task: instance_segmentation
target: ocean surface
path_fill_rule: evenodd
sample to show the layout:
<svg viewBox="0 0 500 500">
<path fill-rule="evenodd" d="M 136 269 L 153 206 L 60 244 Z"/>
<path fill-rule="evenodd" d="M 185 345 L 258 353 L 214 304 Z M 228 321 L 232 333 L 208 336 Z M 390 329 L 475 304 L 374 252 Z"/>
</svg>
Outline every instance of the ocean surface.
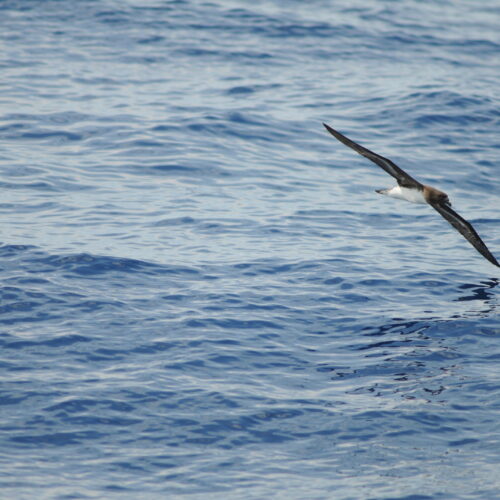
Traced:
<svg viewBox="0 0 500 500">
<path fill-rule="evenodd" d="M 231 499 L 439 500 L 500 499 L 500 273 L 430 207 L 389 199 L 373 192 L 395 183 L 383 170 L 330 137 L 321 124 L 325 122 L 367 147 L 392 159 L 416 178 L 448 192 L 456 210 L 472 223 L 496 257 L 500 259 L 500 30 L 500 6 L 497 1 L 226 0 L 2 0 L 0 8 L 0 499 Z"/>
</svg>

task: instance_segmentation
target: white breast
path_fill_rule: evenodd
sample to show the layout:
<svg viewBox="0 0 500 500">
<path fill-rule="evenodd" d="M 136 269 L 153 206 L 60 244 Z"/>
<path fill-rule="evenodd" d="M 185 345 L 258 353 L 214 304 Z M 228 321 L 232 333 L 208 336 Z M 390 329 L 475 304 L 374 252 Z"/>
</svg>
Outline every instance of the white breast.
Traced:
<svg viewBox="0 0 500 500">
<path fill-rule="evenodd" d="M 387 195 L 391 197 L 405 200 L 414 203 L 423 204 L 427 203 L 423 195 L 423 192 L 417 189 L 411 189 L 403 187 L 398 185 L 387 191 Z"/>
</svg>

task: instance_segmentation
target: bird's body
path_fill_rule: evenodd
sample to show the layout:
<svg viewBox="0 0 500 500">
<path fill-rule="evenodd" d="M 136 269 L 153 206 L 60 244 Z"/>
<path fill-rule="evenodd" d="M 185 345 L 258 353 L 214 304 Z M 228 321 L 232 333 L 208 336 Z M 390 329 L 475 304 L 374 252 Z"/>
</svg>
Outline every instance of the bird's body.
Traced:
<svg viewBox="0 0 500 500">
<path fill-rule="evenodd" d="M 408 188 L 397 185 L 391 188 L 378 190 L 376 192 L 386 195 L 390 197 L 404 200 L 408 201 L 412 203 L 423 204 L 428 204 L 424 196 L 424 191 L 417 188 Z"/>
<path fill-rule="evenodd" d="M 341 142 L 378 165 L 397 180 L 397 185 L 387 189 L 375 190 L 380 194 L 414 203 L 430 205 L 474 246 L 477 251 L 490 262 L 496 266 L 500 267 L 500 265 L 469 222 L 464 219 L 453 210 L 447 194 L 433 187 L 421 184 L 390 160 L 379 155 L 361 146 L 327 125 L 323 124 L 332 135 Z"/>
</svg>

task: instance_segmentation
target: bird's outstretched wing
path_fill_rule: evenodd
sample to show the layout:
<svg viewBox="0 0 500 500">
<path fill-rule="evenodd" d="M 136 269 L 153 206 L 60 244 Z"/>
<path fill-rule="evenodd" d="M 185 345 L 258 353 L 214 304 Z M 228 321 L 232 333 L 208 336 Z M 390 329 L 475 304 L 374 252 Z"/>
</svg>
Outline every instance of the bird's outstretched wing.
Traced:
<svg viewBox="0 0 500 500">
<path fill-rule="evenodd" d="M 423 186 L 390 160 L 379 155 L 367 149 L 346 137 L 326 124 L 322 123 L 328 132 L 341 142 L 354 150 L 361 155 L 369 159 L 378 165 L 389 174 L 395 178 L 400 186 L 422 189 Z"/>
<path fill-rule="evenodd" d="M 496 266 L 500 267 L 499 263 L 491 253 L 477 233 L 471 224 L 464 219 L 449 206 L 441 203 L 430 203 L 433 208 L 445 219 L 460 233 L 471 243 L 474 248 L 490 262 Z"/>
</svg>

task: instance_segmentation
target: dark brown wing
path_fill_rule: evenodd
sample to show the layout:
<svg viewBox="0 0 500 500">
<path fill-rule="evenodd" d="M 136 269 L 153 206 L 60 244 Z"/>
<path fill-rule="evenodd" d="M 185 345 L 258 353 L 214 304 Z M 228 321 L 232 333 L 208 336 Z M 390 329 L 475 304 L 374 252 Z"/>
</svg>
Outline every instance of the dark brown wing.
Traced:
<svg viewBox="0 0 500 500">
<path fill-rule="evenodd" d="M 324 127 L 338 140 L 363 156 L 369 159 L 378 165 L 397 180 L 398 184 L 405 187 L 416 187 L 422 190 L 422 184 L 414 179 L 390 160 L 379 155 L 371 151 L 356 143 L 324 123 L 323 122 Z"/>
<path fill-rule="evenodd" d="M 431 206 L 459 232 L 474 246 L 474 248 L 490 262 L 496 266 L 500 267 L 499 263 L 491 253 L 470 223 L 468 222 L 455 212 L 450 206 L 442 204 L 431 203 Z"/>
</svg>

